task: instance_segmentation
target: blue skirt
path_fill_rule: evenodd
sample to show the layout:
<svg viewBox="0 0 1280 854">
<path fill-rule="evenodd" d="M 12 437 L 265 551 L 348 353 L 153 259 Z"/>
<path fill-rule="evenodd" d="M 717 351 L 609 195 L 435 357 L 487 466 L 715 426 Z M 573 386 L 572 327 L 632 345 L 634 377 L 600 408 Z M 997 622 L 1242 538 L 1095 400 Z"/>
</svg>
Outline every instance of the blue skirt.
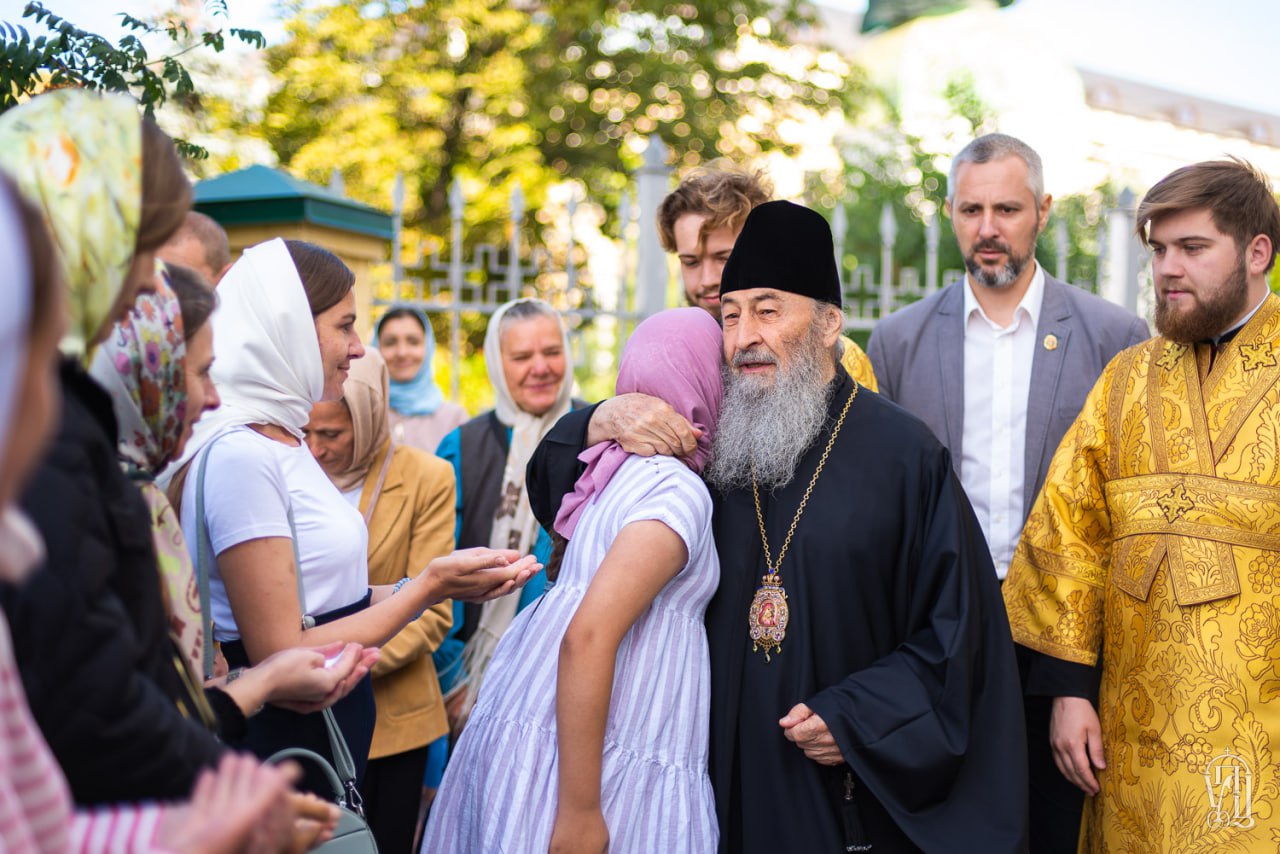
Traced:
<svg viewBox="0 0 1280 854">
<path fill-rule="evenodd" d="M 242 746 L 264 759 L 285 748 L 302 746 L 328 759 L 336 769 L 322 713 L 301 714 L 268 704 L 263 710 L 247 721 L 247 735 Z M 356 766 L 357 786 L 362 778 L 367 762 L 376 719 L 376 711 L 371 676 L 366 676 L 349 694 L 333 706 L 332 710 Z M 362 599 L 352 604 L 314 617 L 316 624 L 321 625 L 361 611 L 370 605 L 371 592 L 366 594 Z M 304 777 L 299 788 L 328 797 L 332 795 L 331 788 L 321 775 L 304 765 Z M 250 666 L 241 640 L 221 643 L 222 650 L 230 668 Z"/>
</svg>

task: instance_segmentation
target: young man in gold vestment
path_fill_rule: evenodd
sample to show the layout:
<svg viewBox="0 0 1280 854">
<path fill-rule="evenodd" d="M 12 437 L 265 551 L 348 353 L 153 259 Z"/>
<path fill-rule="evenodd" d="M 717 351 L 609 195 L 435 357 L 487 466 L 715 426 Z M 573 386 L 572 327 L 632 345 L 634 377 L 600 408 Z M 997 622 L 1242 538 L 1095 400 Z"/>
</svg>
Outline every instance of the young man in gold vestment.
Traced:
<svg viewBox="0 0 1280 854">
<path fill-rule="evenodd" d="M 1098 716 L 1084 700 L 1056 697 L 1050 734 L 1059 768 L 1088 795 L 1079 849 L 1090 852 L 1273 850 L 1280 841 L 1280 396 L 1280 297 L 1270 295 L 1266 281 L 1280 242 L 1280 212 L 1265 178 L 1244 162 L 1202 162 L 1173 172 L 1150 190 L 1138 209 L 1139 234 L 1152 250 L 1158 337 L 1118 354 L 1104 372 L 1058 450 L 1023 533 L 1003 591 L 1015 642 L 1069 661 L 1092 664 L 1104 649 Z"/>
</svg>

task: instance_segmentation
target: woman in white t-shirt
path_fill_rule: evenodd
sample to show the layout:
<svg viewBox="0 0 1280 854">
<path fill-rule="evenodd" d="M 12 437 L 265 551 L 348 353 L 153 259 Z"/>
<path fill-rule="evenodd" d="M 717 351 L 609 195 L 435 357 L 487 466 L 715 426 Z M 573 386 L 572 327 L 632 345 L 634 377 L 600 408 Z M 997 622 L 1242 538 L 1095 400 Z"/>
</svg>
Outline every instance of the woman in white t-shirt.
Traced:
<svg viewBox="0 0 1280 854">
<path fill-rule="evenodd" d="M 340 399 L 350 363 L 365 354 L 355 328 L 354 274 L 335 256 L 314 244 L 278 239 L 247 249 L 218 286 L 220 306 L 212 321 L 216 358 L 211 372 L 223 405 L 201 421 L 174 471 L 182 470 L 181 523 L 195 561 L 203 525 L 212 551 L 210 613 L 230 667 L 249 666 L 284 648 L 342 640 L 378 646 L 432 604 L 446 598 L 481 600 L 519 587 L 538 569 L 532 558 L 490 549 L 474 549 L 433 560 L 424 572 L 402 584 L 369 588 L 366 561 L 367 532 L 361 517 L 330 482 L 301 439 L 313 403 Z M 303 746 L 332 758 L 322 717 L 270 707 L 250 720 L 246 745 L 263 757 L 285 747 Z M 375 724 L 372 692 L 368 679 L 332 707 L 361 774 Z M 198 471 L 207 454 L 201 519 L 197 509 Z M 295 574 L 295 549 L 301 584 Z"/>
</svg>

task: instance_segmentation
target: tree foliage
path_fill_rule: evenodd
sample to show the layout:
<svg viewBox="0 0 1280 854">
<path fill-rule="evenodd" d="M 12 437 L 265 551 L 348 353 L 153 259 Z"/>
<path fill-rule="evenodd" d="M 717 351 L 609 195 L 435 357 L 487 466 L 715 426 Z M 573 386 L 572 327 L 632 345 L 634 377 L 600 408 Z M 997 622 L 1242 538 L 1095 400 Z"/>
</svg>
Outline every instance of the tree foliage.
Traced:
<svg viewBox="0 0 1280 854">
<path fill-rule="evenodd" d="M 0 21 L 0 113 L 46 89 L 72 86 L 94 90 L 127 93 L 138 99 L 148 117 L 172 98 L 191 109 L 198 105 L 198 94 L 181 57 L 201 47 L 221 53 L 229 38 L 257 48 L 265 47 L 265 39 L 259 31 L 233 28 L 195 33 L 184 20 L 174 19 L 153 23 L 121 13 L 121 26 L 128 32 L 116 42 L 82 29 L 36 2 L 29 2 L 21 15 L 48 31 L 33 37 L 24 26 Z M 143 39 L 151 35 L 165 37 L 174 50 L 157 56 L 149 52 Z M 202 147 L 177 139 L 179 150 L 188 157 L 200 158 L 208 155 Z M 226 0 L 211 0 L 208 4 L 226 14 Z"/>
<path fill-rule="evenodd" d="M 569 176 L 584 183 L 593 197 L 609 203 L 621 193 L 627 171 L 639 165 L 637 139 L 657 134 L 677 151 L 678 165 L 688 167 L 719 156 L 743 160 L 771 150 L 793 151 L 799 141 L 793 120 L 800 115 L 855 110 L 863 90 L 860 78 L 837 56 L 799 43 L 810 14 L 801 0 L 556 0 L 448 0 L 343 4 L 290 0 L 289 41 L 269 51 L 270 69 L 285 85 L 269 99 L 263 130 L 286 167 L 321 182 L 338 166 L 350 193 L 384 205 L 395 171 L 405 172 L 409 191 L 407 224 L 447 234 L 449 186 L 459 176 L 472 191 L 468 228 L 503 221 L 511 184 L 521 182 L 532 207 L 538 208 L 546 185 Z"/>
</svg>

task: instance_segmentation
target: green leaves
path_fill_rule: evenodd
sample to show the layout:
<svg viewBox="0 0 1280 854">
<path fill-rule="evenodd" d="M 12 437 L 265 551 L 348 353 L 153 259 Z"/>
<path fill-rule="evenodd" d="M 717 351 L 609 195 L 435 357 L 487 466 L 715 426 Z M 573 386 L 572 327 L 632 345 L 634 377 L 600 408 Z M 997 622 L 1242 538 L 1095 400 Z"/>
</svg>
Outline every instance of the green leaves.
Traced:
<svg viewBox="0 0 1280 854">
<path fill-rule="evenodd" d="M 796 38 L 811 16 L 805 0 L 522 0 L 435 0 L 429 3 L 353 4 L 296 0 L 288 3 L 290 40 L 268 51 L 272 74 L 287 83 L 269 101 L 262 129 L 284 165 L 321 183 L 339 165 L 350 193 L 383 204 L 396 170 L 407 173 L 407 226 L 436 234 L 448 234 L 448 186 L 459 176 L 468 188 L 469 233 L 501 232 L 511 186 L 519 180 L 536 210 L 550 185 L 572 177 L 611 210 L 624 188 L 627 172 L 640 165 L 640 139 L 657 135 L 672 147 L 681 171 L 722 156 L 744 162 L 768 150 L 795 150 L 794 120 L 859 109 L 866 88 L 843 59 Z"/>
<path fill-rule="evenodd" d="M 45 89 L 72 86 L 107 92 L 121 92 L 136 97 L 148 117 L 171 98 L 193 107 L 199 100 L 191 77 L 179 57 L 202 46 L 221 53 L 227 42 L 222 30 L 194 34 L 186 22 L 172 17 L 154 24 L 127 14 L 119 14 L 121 26 L 127 32 L 114 43 L 101 35 L 85 31 L 36 2 L 28 2 L 21 16 L 45 28 L 49 34 L 32 37 L 25 27 L 0 23 L 0 113 Z M 227 31 L 232 39 L 258 49 L 265 47 L 265 39 L 259 31 L 231 28 Z M 172 52 L 152 57 L 140 36 L 164 35 L 173 47 Z M 208 158 L 207 150 L 177 138 L 175 142 L 183 155 L 195 159 Z M 226 0 L 206 0 L 206 10 L 226 16 L 228 12 Z"/>
</svg>

